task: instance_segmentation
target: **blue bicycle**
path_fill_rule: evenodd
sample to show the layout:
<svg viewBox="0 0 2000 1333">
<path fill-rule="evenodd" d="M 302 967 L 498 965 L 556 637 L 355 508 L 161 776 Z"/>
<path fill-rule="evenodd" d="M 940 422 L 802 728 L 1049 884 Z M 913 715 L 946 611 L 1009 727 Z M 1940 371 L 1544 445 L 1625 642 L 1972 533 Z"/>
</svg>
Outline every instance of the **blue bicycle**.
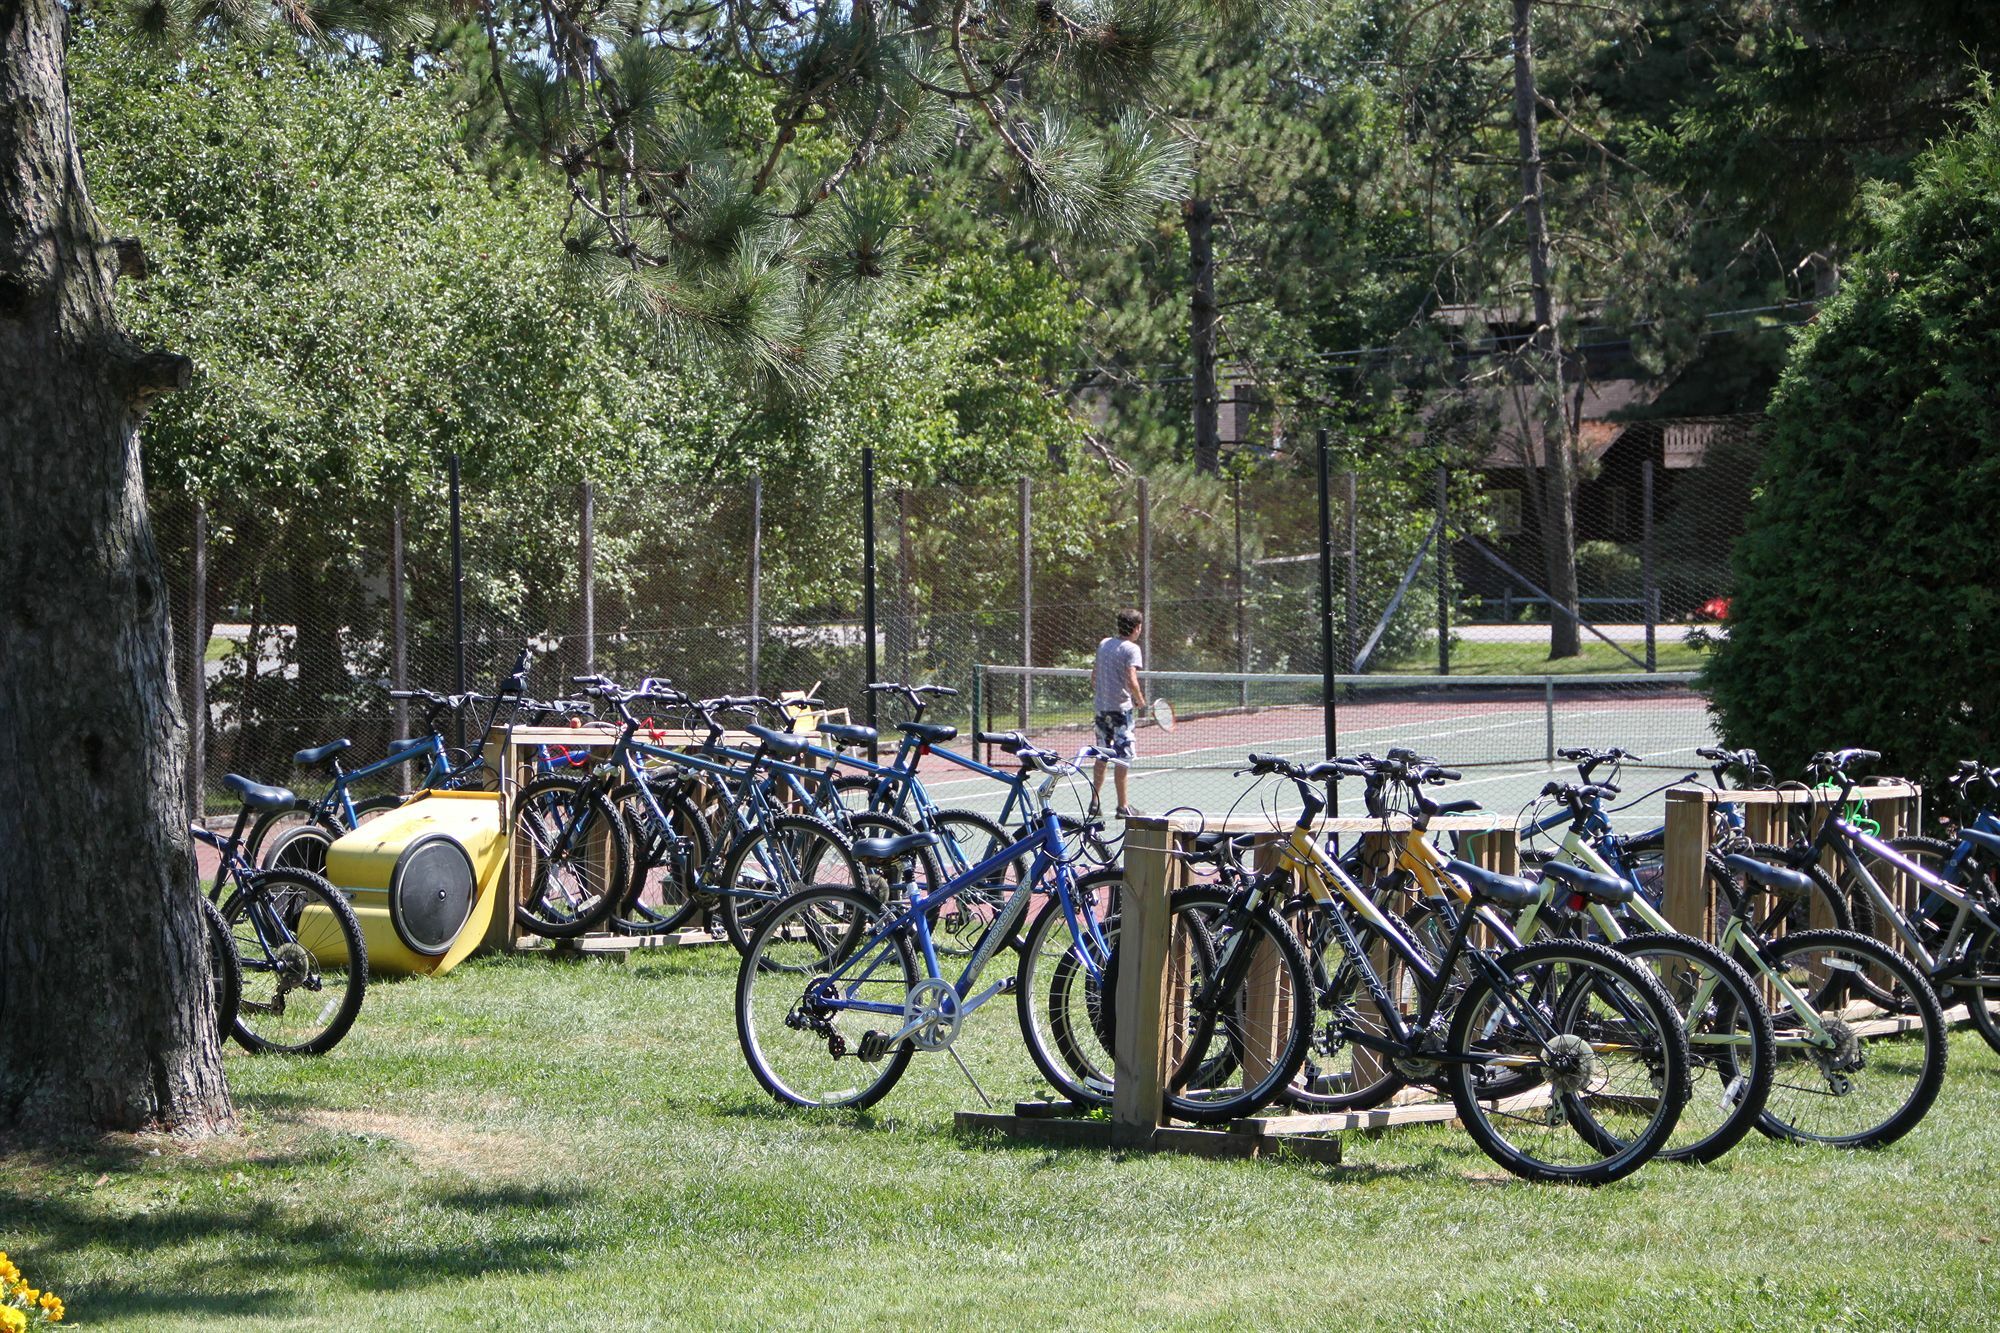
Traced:
<svg viewBox="0 0 2000 1333">
<path fill-rule="evenodd" d="M 1117 933 L 1118 877 L 1110 871 L 1078 876 L 1048 797 L 1058 780 L 1076 770 L 1049 751 L 1022 751 L 1039 775 L 1035 826 L 1028 834 L 928 891 L 916 888 L 896 903 L 847 885 L 808 886 L 783 899 L 765 914 L 739 967 L 736 1010 L 740 1044 L 754 1076 L 778 1100 L 798 1106 L 867 1107 L 889 1093 L 918 1051 L 946 1051 L 972 1079 L 954 1048 L 966 1019 L 996 997 L 1012 993 L 1029 1055 L 1052 1084 L 1082 1105 L 1107 1103 L 1111 1087 L 1111 961 Z M 1029 892 L 1015 892 L 980 934 L 956 980 L 943 976 L 931 918 L 952 898 L 981 885 L 1023 855 L 1030 858 Z M 892 864 L 939 836 L 925 831 L 905 838 L 862 839 L 853 848 L 862 865 Z M 1042 907 L 1022 933 L 1017 971 L 982 985 L 982 977 L 1038 903 Z"/>
</svg>

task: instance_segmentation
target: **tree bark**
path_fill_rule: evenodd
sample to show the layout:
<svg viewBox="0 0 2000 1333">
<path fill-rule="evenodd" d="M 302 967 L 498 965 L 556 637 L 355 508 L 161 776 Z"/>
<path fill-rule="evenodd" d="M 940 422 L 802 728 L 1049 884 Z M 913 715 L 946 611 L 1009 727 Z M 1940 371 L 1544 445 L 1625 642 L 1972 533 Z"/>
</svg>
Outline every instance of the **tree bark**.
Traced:
<svg viewBox="0 0 2000 1333">
<path fill-rule="evenodd" d="M 1184 209 L 1190 254 L 1190 341 L 1193 369 L 1194 462 L 1198 472 L 1217 474 L 1220 464 L 1216 346 L 1217 305 L 1215 294 L 1212 233 L 1213 209 L 1210 200 L 1197 195 L 1189 199 Z"/>
<path fill-rule="evenodd" d="M 103 235 L 86 196 L 65 81 L 65 12 L 58 0 L 0 0 L 0 383 L 0 622 L 0 976 L 0 1128 L 36 1135 L 153 1128 L 205 1135 L 234 1125 L 208 983 L 207 935 L 196 910 L 181 758 L 186 736 L 173 682 L 167 591 L 147 516 L 136 427 L 150 397 L 186 384 L 187 359 L 132 347 L 112 311 L 115 276 L 144 271 L 135 251 Z"/>
<path fill-rule="evenodd" d="M 1580 652 L 1575 537 L 1576 454 L 1568 416 L 1564 408 L 1562 350 L 1550 285 L 1551 250 L 1543 202 L 1544 178 L 1539 144 L 1537 102 L 1531 28 L 1533 0 L 1513 0 L 1514 115 L 1521 161 L 1522 213 L 1527 233 L 1534 329 L 1531 347 L 1545 386 L 1540 405 L 1543 425 L 1539 466 L 1533 458 L 1533 433 L 1529 430 L 1524 455 L 1541 488 L 1545 521 L 1541 535 L 1548 592 L 1567 615 L 1551 608 L 1550 659 L 1572 658 Z"/>
</svg>

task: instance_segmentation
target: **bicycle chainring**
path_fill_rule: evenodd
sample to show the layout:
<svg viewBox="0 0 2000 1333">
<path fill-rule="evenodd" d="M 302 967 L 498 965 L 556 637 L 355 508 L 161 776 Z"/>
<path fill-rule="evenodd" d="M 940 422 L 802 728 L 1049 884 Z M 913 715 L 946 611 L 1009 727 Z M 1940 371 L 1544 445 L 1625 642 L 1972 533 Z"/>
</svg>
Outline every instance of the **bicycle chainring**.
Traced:
<svg viewBox="0 0 2000 1333">
<path fill-rule="evenodd" d="M 962 1019 L 957 993 L 950 983 L 940 978 L 927 978 L 916 983 L 907 994 L 904 1010 L 904 1026 L 911 1029 L 907 1040 L 920 1051 L 936 1051 L 948 1048 L 956 1041 Z"/>
</svg>

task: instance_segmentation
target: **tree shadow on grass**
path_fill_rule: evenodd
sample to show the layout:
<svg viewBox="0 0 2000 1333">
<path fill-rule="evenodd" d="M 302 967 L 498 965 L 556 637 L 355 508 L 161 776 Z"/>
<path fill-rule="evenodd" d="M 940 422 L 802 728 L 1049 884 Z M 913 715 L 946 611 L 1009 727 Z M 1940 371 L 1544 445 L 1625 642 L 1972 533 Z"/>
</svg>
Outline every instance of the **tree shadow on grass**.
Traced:
<svg viewBox="0 0 2000 1333">
<path fill-rule="evenodd" d="M 74 1310 L 95 1320 L 169 1315 L 215 1319 L 311 1313 L 307 1289 L 324 1285 L 371 1293 L 397 1292 L 456 1282 L 495 1272 L 533 1273 L 567 1269 L 582 1256 L 571 1214 L 592 1201 L 592 1192 L 576 1186 L 559 1188 L 413 1180 L 390 1217 L 303 1202 L 244 1199 L 241 1204 L 207 1202 L 177 1206 L 157 1202 L 133 1212 L 123 1204 L 95 1205 L 91 1193 L 35 1196 L 0 1190 L 0 1206 L 30 1242 L 26 1252 L 75 1257 L 94 1268 L 91 1253 L 107 1251 L 144 1278 L 64 1281 L 61 1289 Z M 342 1157 L 309 1150 L 287 1156 L 283 1164 L 338 1173 Z M 196 1189 L 228 1187 L 211 1173 L 184 1182 Z M 90 1158 L 74 1164 L 90 1170 Z"/>
</svg>

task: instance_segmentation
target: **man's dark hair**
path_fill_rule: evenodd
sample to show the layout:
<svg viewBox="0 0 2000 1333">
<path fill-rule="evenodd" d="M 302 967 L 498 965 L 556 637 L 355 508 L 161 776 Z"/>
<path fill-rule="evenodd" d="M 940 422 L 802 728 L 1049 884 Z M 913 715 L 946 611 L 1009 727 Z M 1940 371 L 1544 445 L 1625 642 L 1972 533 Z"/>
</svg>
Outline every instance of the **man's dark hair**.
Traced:
<svg viewBox="0 0 2000 1333">
<path fill-rule="evenodd" d="M 1141 613 L 1135 608 L 1126 607 L 1116 611 L 1116 621 L 1118 636 L 1123 637 L 1131 635 L 1142 623 Z"/>
</svg>

